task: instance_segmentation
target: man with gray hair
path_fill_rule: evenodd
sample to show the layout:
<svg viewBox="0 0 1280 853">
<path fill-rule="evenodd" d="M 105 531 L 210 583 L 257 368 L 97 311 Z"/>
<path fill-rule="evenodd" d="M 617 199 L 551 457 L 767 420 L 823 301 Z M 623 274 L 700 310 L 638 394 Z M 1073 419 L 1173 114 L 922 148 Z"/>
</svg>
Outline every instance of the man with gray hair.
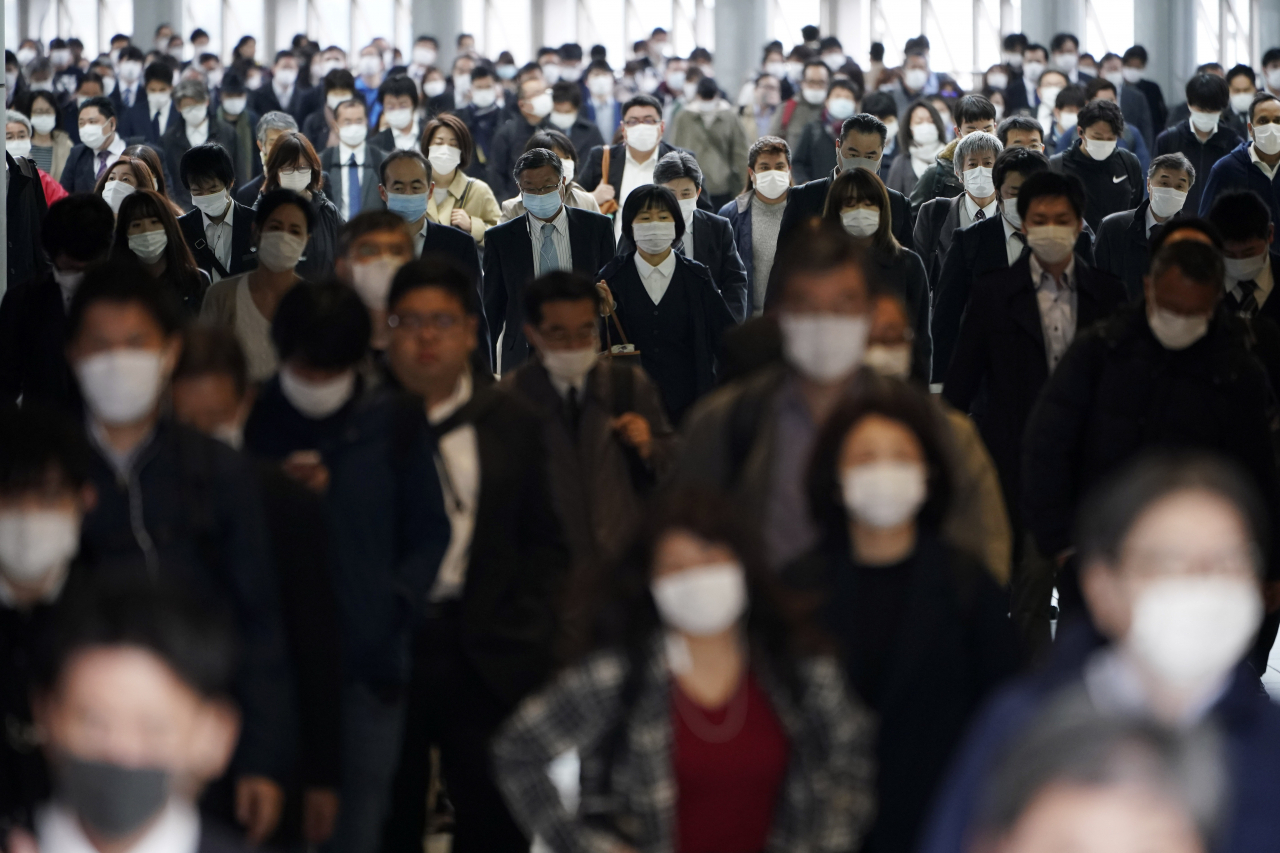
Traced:
<svg viewBox="0 0 1280 853">
<path fill-rule="evenodd" d="M 1147 173 L 1147 197 L 1134 209 L 1110 214 L 1102 219 L 1095 246 L 1095 267 L 1122 280 L 1130 301 L 1141 297 L 1143 277 L 1147 271 L 1150 255 L 1150 238 L 1154 228 L 1182 215 L 1183 207 L 1196 183 L 1196 170 L 1187 157 L 1178 151 L 1160 155 L 1153 159 Z M 1191 205 L 1192 216 L 1196 208 Z"/>
<path fill-rule="evenodd" d="M 999 201 L 993 179 L 995 160 L 1004 149 L 995 134 L 983 131 L 973 131 L 959 140 L 952 159 L 954 174 L 964 188 L 961 194 L 953 198 L 935 198 L 925 202 L 920 208 L 914 231 L 914 248 L 924 262 L 931 282 L 937 282 L 954 233 L 976 223 L 1000 216 Z"/>
<path fill-rule="evenodd" d="M 292 116 L 282 111 L 270 111 L 263 115 L 256 125 L 256 142 L 261 162 L 266 163 L 271 147 L 282 134 L 299 130 L 298 124 Z M 260 193 L 264 180 L 264 174 L 260 174 L 237 191 L 236 200 L 241 204 L 253 207 Z"/>
<path fill-rule="evenodd" d="M 491 328 L 494 372 L 505 372 L 521 365 L 532 351 L 524 332 L 523 292 L 534 279 L 554 271 L 575 270 L 593 277 L 614 257 L 615 245 L 612 222 L 600 214 L 564 205 L 563 168 L 559 157 L 549 149 L 534 147 L 519 157 L 512 171 L 513 177 L 525 207 L 525 214 L 487 230 L 484 257 L 484 311 Z"/>
<path fill-rule="evenodd" d="M 235 131 L 224 122 L 213 122 L 208 88 L 203 81 L 196 79 L 182 79 L 174 89 L 172 97 L 177 114 L 170 122 L 161 141 L 160 149 L 163 156 L 170 198 L 184 210 L 192 209 L 191 194 L 180 179 L 180 165 L 184 154 L 190 149 L 209 142 L 217 143 L 229 152 L 235 148 Z"/>
</svg>

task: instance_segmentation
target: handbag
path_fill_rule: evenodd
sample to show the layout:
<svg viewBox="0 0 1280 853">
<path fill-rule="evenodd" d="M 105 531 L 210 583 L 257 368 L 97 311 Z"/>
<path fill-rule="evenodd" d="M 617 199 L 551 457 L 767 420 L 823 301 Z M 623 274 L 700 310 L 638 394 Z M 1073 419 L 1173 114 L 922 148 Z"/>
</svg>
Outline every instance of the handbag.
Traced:
<svg viewBox="0 0 1280 853">
<path fill-rule="evenodd" d="M 601 354 L 605 359 L 622 358 L 637 358 L 642 354 L 635 346 L 629 342 L 614 310 L 614 305 L 610 304 L 606 309 L 605 338 L 605 349 Z M 615 326 L 622 341 L 622 344 L 613 344 L 609 328 L 609 320 Z"/>
<path fill-rule="evenodd" d="M 611 164 L 611 148 L 607 145 L 603 147 L 601 165 L 601 183 L 607 183 Z M 618 211 L 618 204 L 616 198 L 607 200 L 599 205 L 600 213 L 604 215 L 612 215 Z"/>
</svg>

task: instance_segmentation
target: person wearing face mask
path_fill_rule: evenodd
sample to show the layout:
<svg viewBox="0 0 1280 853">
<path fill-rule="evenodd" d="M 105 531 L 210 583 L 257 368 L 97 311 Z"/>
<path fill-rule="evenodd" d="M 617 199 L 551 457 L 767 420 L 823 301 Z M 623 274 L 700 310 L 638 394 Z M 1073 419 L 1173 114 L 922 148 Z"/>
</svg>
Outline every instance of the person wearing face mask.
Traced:
<svg viewBox="0 0 1280 853">
<path fill-rule="evenodd" d="M 850 80 L 839 79 L 832 82 L 827 94 L 824 109 L 805 128 L 795 148 L 793 169 L 799 182 L 816 180 L 832 172 L 839 164 L 838 152 L 844 123 L 857 112 L 856 101 L 859 94 Z"/>
<path fill-rule="evenodd" d="M 70 406 L 74 396 L 74 379 L 61 352 L 66 336 L 67 307 L 84 276 L 86 268 L 107 256 L 112 242 L 115 215 L 99 195 L 77 193 L 50 206 L 42 224 L 39 245 L 52 263 L 48 272 L 21 286 L 11 285 L 4 294 L 0 309 L 6 333 L 0 336 L 0 396 L 7 403 L 21 400 L 57 407 Z"/>
<path fill-rule="evenodd" d="M 128 195 L 120 203 L 116 218 L 115 236 L 112 247 L 112 257 L 131 254 L 140 262 L 143 269 L 160 283 L 180 304 L 189 317 L 193 318 L 200 312 L 201 304 L 210 283 L 209 275 L 197 267 L 170 206 L 163 197 L 153 190 L 142 189 Z"/>
<path fill-rule="evenodd" d="M 299 125 L 303 124 L 308 115 L 320 106 L 321 87 L 307 87 L 310 81 L 300 81 L 298 72 L 299 66 L 297 55 L 290 49 L 277 51 L 271 68 L 270 85 L 260 86 L 250 94 L 250 105 L 254 112 L 263 115 L 274 111 L 287 112 Z"/>
<path fill-rule="evenodd" d="M 95 73 L 84 75 L 73 80 L 74 86 L 62 111 L 63 124 L 69 128 L 73 143 L 79 143 L 78 130 L 76 126 L 79 107 L 90 98 L 104 96 L 104 88 L 101 77 Z"/>
<path fill-rule="evenodd" d="M 968 725 L 997 685 L 1018 670 L 1017 642 L 1007 616 L 1007 596 L 976 558 L 948 543 L 941 528 L 954 492 L 946 423 L 926 395 L 894 379 L 875 378 L 832 412 L 817 435 L 805 483 L 820 538 L 814 548 L 784 569 L 782 579 L 790 588 L 820 602 L 814 613 L 836 639 L 853 695 L 876 713 L 877 812 L 861 850 L 914 850 L 929 807 Z M 911 647 L 943 661 L 939 670 L 922 671 L 910 663 Z M 942 694 L 934 693 L 940 677 L 944 681 Z M 916 715 L 927 706 L 927 720 Z"/>
<path fill-rule="evenodd" d="M 910 105 L 896 134 L 897 140 L 895 147 L 899 153 L 888 170 L 882 177 L 889 189 L 909 197 L 913 192 L 919 177 L 934 164 L 937 156 L 944 147 L 945 129 L 940 115 L 929 101 L 922 99 L 914 102 Z"/>
<path fill-rule="evenodd" d="M 156 61 L 147 65 L 143 75 L 144 115 L 134 115 L 127 130 L 136 136 L 142 137 L 142 141 L 155 146 L 159 145 L 169 127 L 179 115 L 172 100 L 174 69 L 164 62 Z"/>
<path fill-rule="evenodd" d="M 236 180 L 231 158 L 223 146 L 212 142 L 189 149 L 183 154 L 177 171 L 184 187 L 190 195 L 194 210 L 178 218 L 178 224 L 199 268 L 214 282 L 244 273 L 255 266 L 257 261 L 251 251 L 254 211 L 234 200 L 232 193 Z"/>
<path fill-rule="evenodd" d="M 143 79 L 145 55 L 139 48 L 129 45 L 122 49 L 116 62 L 117 88 L 109 95 L 121 120 L 121 128 L 126 136 L 143 135 L 150 118 L 147 106 L 145 83 Z"/>
<path fill-rule="evenodd" d="M 658 483 L 664 481 L 674 460 L 677 439 L 667 419 L 658 389 L 634 359 L 599 359 L 601 295 L 589 277 L 571 272 L 555 272 L 531 282 L 524 295 L 525 333 L 537 356 L 503 378 L 502 385 L 533 407 L 540 419 L 546 444 L 550 486 L 557 515 L 563 526 L 577 572 L 587 572 L 619 558 L 638 526 L 644 501 Z"/>
<path fill-rule="evenodd" d="M 507 115 L 499 101 L 499 96 L 503 94 L 502 81 L 491 66 L 481 63 L 473 69 L 471 77 L 471 101 L 457 113 L 469 130 L 474 146 L 474 152 L 466 169 L 469 176 L 483 180 L 488 177 L 488 163 L 494 135 L 497 129 L 506 119 Z"/>
<path fill-rule="evenodd" d="M 586 190 L 574 180 L 577 167 L 577 151 L 567 136 L 554 129 L 544 129 L 534 134 L 526 144 L 525 152 L 538 148 L 544 148 L 550 150 L 560 158 L 564 174 L 565 189 L 563 199 L 564 205 L 598 213 L 599 207 L 591 193 Z M 505 222 L 524 215 L 525 209 L 522 197 L 518 197 L 502 203 L 502 215 L 500 221 Z"/>
<path fill-rule="evenodd" d="M 1280 302 L 1269 298 L 1275 286 L 1277 272 L 1280 268 L 1280 254 L 1272 250 L 1274 224 L 1266 206 L 1253 192 L 1238 191 L 1221 194 L 1206 219 L 1218 229 L 1223 241 L 1226 297 L 1225 302 L 1228 309 L 1250 319 L 1261 316 L 1276 321 Z"/>
<path fill-rule="evenodd" d="M 83 554 L 94 575 L 109 577 L 145 572 L 150 583 L 174 582 L 202 592 L 210 605 L 233 613 L 245 652 L 236 677 L 245 728 L 236 768 L 224 786 L 251 843 L 262 843 L 278 822 L 288 734 L 287 717 L 292 711 L 277 599 L 257 489 L 245 461 L 231 448 L 173 422 L 164 405 L 166 386 L 180 351 L 182 314 L 171 294 L 127 254 L 90 269 L 72 300 L 68 318 L 67 359 L 76 375 L 85 405 L 85 430 L 91 445 L 90 476 L 97 493 L 97 503 L 84 517 L 81 534 Z"/>
<path fill-rule="evenodd" d="M 197 80 L 182 80 L 174 90 L 173 99 L 179 116 L 172 121 L 159 146 L 165 158 L 165 168 L 169 175 L 176 177 L 180 175 L 182 158 L 188 150 L 207 143 L 216 144 L 228 151 L 235 150 L 237 142 L 234 129 L 226 123 L 216 120 L 210 110 L 210 96 L 205 84 Z M 184 212 L 192 210 L 193 204 L 189 189 L 179 179 L 170 182 L 171 199 Z"/>
<path fill-rule="evenodd" d="M 621 583 L 581 595 L 581 624 L 572 635 L 570 663 L 537 694 L 526 700 L 499 732 L 493 748 L 498 782 L 519 824 L 560 850 L 598 843 L 606 848 L 657 850 L 859 849 L 873 816 L 872 725 L 863 703 L 849 695 L 837 661 L 813 643 L 807 621 L 787 615 L 790 598 L 773 589 L 754 534 L 722 496 L 685 488 L 649 513 L 640 538 L 617 569 Z M 564 808 L 547 769 L 562 745 L 579 753 L 582 801 L 603 804 L 590 815 Z"/>
<path fill-rule="evenodd" d="M 1248 137 L 1247 125 L 1250 105 L 1258 90 L 1258 79 L 1256 71 L 1247 64 L 1237 64 L 1226 73 L 1226 79 L 1230 94 L 1230 108 L 1222 117 L 1243 139 Z"/>
<path fill-rule="evenodd" d="M 701 153 L 697 163 L 701 170 L 712 210 L 718 210 L 731 200 L 746 169 L 748 139 L 741 122 L 729 102 L 721 97 L 714 78 L 704 77 L 698 84 L 697 97 L 675 116 L 671 140 L 676 147 Z"/>
<path fill-rule="evenodd" d="M 369 118 L 367 108 L 362 98 L 353 98 L 339 104 L 334 111 L 336 128 L 339 139 L 338 145 L 324 149 L 320 159 L 322 168 L 326 174 L 325 191 L 345 222 L 366 209 L 382 209 L 383 203 L 378 192 L 380 168 L 385 152 L 368 142 Z"/>
<path fill-rule="evenodd" d="M 529 137 L 542 127 L 554 127 L 548 119 L 554 110 L 554 100 L 550 85 L 543 78 L 529 77 L 520 82 L 516 104 L 518 112 L 495 131 L 488 158 L 488 184 L 493 190 L 496 198 L 507 199 L 519 194 L 519 190 L 511 176 L 513 167 Z"/>
<path fill-rule="evenodd" d="M 659 389 L 670 421 L 678 425 L 694 402 L 716 384 L 716 353 L 722 333 L 735 326 L 735 316 L 704 265 L 675 250 L 687 233 L 686 221 L 676 195 L 668 187 L 651 185 L 635 189 L 622 210 L 624 246 L 624 250 L 601 270 L 598 277 L 614 303 L 612 325 L 606 326 L 611 339 L 624 336 L 640 355 L 640 363 Z M 746 300 L 734 300 L 744 307 Z M 736 254 L 731 242 L 725 244 Z"/>
<path fill-rule="evenodd" d="M 1044 714 L 1070 706 L 1076 719 L 1137 720 L 1183 732 L 1212 728 L 1228 756 L 1226 785 L 1241 796 L 1228 809 L 1213 849 L 1236 853 L 1250 850 L 1277 832 L 1275 812 L 1262 805 L 1280 783 L 1268 754 L 1280 732 L 1280 712 L 1258 688 L 1259 671 L 1244 660 L 1263 617 L 1269 520 L 1273 517 L 1250 474 L 1218 456 L 1167 452 L 1120 465 L 1080 505 L 1076 537 L 1088 619 L 1060 628 L 1053 653 L 1041 669 L 1006 686 L 977 721 L 936 806 L 924 853 L 961 853 L 977 827 L 982 781 L 1015 739 L 1034 730 Z M 1077 754 L 1087 741 L 1073 740 Z"/>
<path fill-rule="evenodd" d="M 1080 110 L 1076 130 L 1080 138 L 1064 153 L 1056 154 L 1050 158 L 1051 166 L 1055 171 L 1075 176 L 1084 184 L 1087 202 L 1083 218 L 1096 233 L 1103 218 L 1113 213 L 1135 209 L 1143 199 L 1145 184 L 1138 159 L 1134 154 L 1116 146 L 1126 127 L 1120 107 L 1114 101 L 1099 99 L 1090 102 Z"/>
<path fill-rule="evenodd" d="M 1070 126 L 1062 130 L 1055 124 L 1051 136 L 1057 136 L 1051 143 L 1055 153 L 1065 153 L 1075 141 L 1078 122 L 1078 112 L 1086 103 L 1096 100 L 1106 100 L 1119 104 L 1116 87 L 1107 79 L 1097 78 L 1089 81 L 1083 89 L 1079 87 L 1068 87 L 1058 94 L 1056 103 L 1060 105 L 1055 111 Z M 1154 143 L 1147 144 L 1143 129 L 1129 123 L 1126 116 L 1126 125 L 1117 140 L 1117 147 L 1131 152 L 1137 157 L 1140 168 L 1145 171 L 1149 166 Z M 1067 107 L 1073 108 L 1074 116 L 1067 111 Z"/>
<path fill-rule="evenodd" d="M 265 170 L 261 187 L 262 196 L 276 189 L 286 189 L 296 193 L 309 203 L 312 224 L 307 228 L 307 242 L 297 270 L 299 276 L 314 281 L 323 280 L 332 274 L 338 238 L 342 225 L 342 215 L 325 193 L 325 175 L 320 158 L 304 135 L 295 131 L 280 132 L 281 124 L 273 119 L 284 114 L 268 114 L 259 124 L 259 138 L 265 136 L 269 153 L 264 162 Z M 251 205 L 260 209 L 260 196 L 255 195 Z M 238 199 L 244 204 L 247 187 L 240 191 Z"/>
<path fill-rule="evenodd" d="M 603 140 L 611 140 L 621 123 L 620 103 L 615 96 L 618 86 L 613 69 L 606 60 L 592 60 L 586 71 L 586 86 L 589 97 L 586 105 L 588 117 L 595 122 Z"/>
<path fill-rule="evenodd" d="M 412 78 L 402 74 L 396 74 L 388 77 L 380 86 L 378 99 L 386 125 L 385 129 L 370 138 L 369 143 L 385 152 L 416 149 L 420 143 L 423 121 L 418 114 L 419 96 L 418 85 Z"/>
<path fill-rule="evenodd" d="M 806 127 L 819 116 L 823 108 L 832 77 L 830 70 L 820 59 L 812 58 L 803 63 L 797 84 L 797 90 L 792 97 L 786 100 L 775 114 L 769 126 L 769 135 L 784 138 L 793 149 L 797 146 Z"/>
<path fill-rule="evenodd" d="M 434 188 L 427 199 L 427 216 L 430 221 L 453 226 L 470 234 L 478 246 L 484 245 L 490 228 L 499 222 L 501 209 L 489 184 L 468 174 L 475 151 L 467 126 L 460 117 L 446 112 L 429 121 L 424 129 L 420 149 L 430 162 Z"/>
<path fill-rule="evenodd" d="M 1256 193 L 1270 209 L 1272 222 L 1280 221 L 1280 97 L 1260 92 L 1255 96 L 1250 108 L 1248 137 L 1230 153 L 1212 166 L 1200 201 L 1199 210 L 1201 215 L 1207 214 L 1220 194 L 1233 190 L 1250 190 Z"/>
<path fill-rule="evenodd" d="M 25 104 L 30 96 L 30 88 L 22 72 L 22 65 L 13 51 L 5 49 L 5 62 L 6 108 L 13 108 L 19 104 Z"/>
<path fill-rule="evenodd" d="M 782 221 L 789 203 L 792 184 L 790 148 L 782 138 L 765 136 L 752 145 L 747 156 L 747 186 L 741 194 L 720 209 L 719 215 L 729 221 L 737 251 L 745 269 L 749 304 L 749 318 L 763 315 L 767 288 L 777 250 Z"/>
<path fill-rule="evenodd" d="M 323 102 L 320 108 L 308 115 L 301 129 L 318 151 L 337 146 L 340 142 L 335 114 L 337 107 L 344 102 L 357 98 L 355 87 L 355 78 L 345 68 L 336 68 L 326 73 L 319 87 L 323 93 Z"/>
<path fill-rule="evenodd" d="M 109 99 L 100 97 L 91 99 L 81 106 L 78 113 L 78 119 L 81 141 L 71 149 L 61 179 L 62 186 L 68 193 L 91 192 L 97 180 L 124 151 L 127 144 L 117 131 L 117 121 L 113 105 Z"/>
<path fill-rule="evenodd" d="M 270 341 L 270 324 L 284 295 L 303 280 L 295 271 L 315 222 L 311 206 L 298 194 L 289 190 L 278 189 L 263 195 L 256 211 L 252 237 L 258 260 L 257 266 L 249 272 L 219 281 L 207 291 L 201 311 L 201 319 L 234 329 L 249 361 L 250 378 L 255 382 L 264 382 L 278 370 L 278 360 Z"/>
<path fill-rule="evenodd" d="M 73 145 L 68 132 L 60 127 L 61 122 L 56 96 L 46 92 L 30 92 L 24 104 L 32 126 L 30 135 L 31 147 L 28 155 L 42 171 L 59 181 Z"/>
<path fill-rule="evenodd" d="M 1197 169 L 1181 152 L 1158 155 L 1148 170 L 1147 196 L 1136 209 L 1112 214 L 1104 218 L 1099 229 L 1095 250 L 1095 266 L 1121 280 L 1131 301 L 1141 298 L 1144 277 L 1149 267 L 1152 233 L 1158 227 L 1184 215 L 1192 215 L 1196 207 L 1188 202 L 1196 187 Z"/>
<path fill-rule="evenodd" d="M 583 108 L 583 98 L 581 86 L 577 81 L 562 80 L 552 86 L 553 111 L 538 125 L 543 130 L 555 130 L 569 137 L 576 150 L 587 151 L 604 144 L 604 140 L 597 125 Z"/>
<path fill-rule="evenodd" d="M 37 178 L 46 206 L 64 198 L 68 194 L 58 181 L 38 166 L 31 154 L 32 148 L 33 127 L 26 115 L 16 110 L 9 110 L 6 117 L 5 132 L 6 154 L 13 160 L 15 167 L 29 170 Z"/>
<path fill-rule="evenodd" d="M 483 299 L 490 340 L 484 342 L 496 372 L 502 373 L 522 365 L 532 352 L 524 334 L 523 293 L 531 281 L 551 272 L 573 270 L 593 276 L 614 258 L 615 246 L 609 221 L 598 213 L 564 205 L 564 169 L 561 159 L 550 149 L 534 148 L 521 155 L 512 174 L 521 191 L 525 214 L 489 229 L 484 257 Z M 497 350 L 498 337 L 502 337 L 501 351 Z"/>
<path fill-rule="evenodd" d="M 225 125 L 231 132 L 232 144 L 227 150 L 233 161 L 238 192 L 261 175 L 262 161 L 256 146 L 255 131 L 260 118 L 248 105 L 249 95 L 241 75 L 230 69 L 223 78 L 219 93 L 218 105 L 214 112 L 215 124 Z"/>
<path fill-rule="evenodd" d="M 953 199 L 938 198 L 925 202 L 919 210 L 913 237 L 914 246 L 925 261 L 930 281 L 940 281 L 942 268 L 956 232 L 986 220 L 1000 218 L 999 198 L 993 176 L 995 162 L 1003 150 L 998 138 L 990 133 L 977 131 L 962 137 L 952 153 L 955 175 L 965 190 Z"/>
<path fill-rule="evenodd" d="M 979 95 L 967 95 L 956 101 L 954 109 L 954 139 L 939 151 L 935 158 L 935 162 L 921 172 L 910 197 L 912 213 L 918 215 L 920 208 L 927 202 L 934 199 L 952 199 L 965 192 L 961 171 L 957 171 L 954 161 L 956 147 L 962 138 L 974 132 L 996 133 L 995 107 L 988 99 Z"/>
<path fill-rule="evenodd" d="M 1220 76 L 1209 74 L 1198 74 L 1187 83 L 1186 92 L 1190 113 L 1188 120 L 1163 131 L 1156 142 L 1155 151 L 1157 155 L 1176 152 L 1186 156 L 1198 174 L 1208 175 L 1214 164 L 1231 153 L 1241 142 L 1240 135 L 1222 118 L 1231 106 L 1228 86 Z M 1201 186 L 1192 186 L 1185 204 L 1190 211 L 1200 210 Z"/>
</svg>

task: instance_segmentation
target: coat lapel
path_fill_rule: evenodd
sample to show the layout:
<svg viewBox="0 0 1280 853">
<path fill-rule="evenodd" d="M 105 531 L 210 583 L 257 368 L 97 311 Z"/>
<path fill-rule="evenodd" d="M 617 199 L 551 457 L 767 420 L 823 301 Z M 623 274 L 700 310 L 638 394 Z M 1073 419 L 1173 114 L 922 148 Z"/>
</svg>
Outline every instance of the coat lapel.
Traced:
<svg viewBox="0 0 1280 853">
<path fill-rule="evenodd" d="M 588 239 L 587 228 L 577 221 L 574 215 L 575 209 L 566 207 L 566 213 L 568 220 L 572 268 L 593 277 L 598 272 L 597 268 L 588 269 L 586 265 L 593 255 Z"/>
<path fill-rule="evenodd" d="M 1008 309 L 1010 316 L 1015 323 L 1030 335 L 1043 347 L 1044 339 L 1035 288 L 1031 280 L 1030 261 L 1029 257 L 1023 257 L 1011 268 L 1007 284 Z"/>
</svg>

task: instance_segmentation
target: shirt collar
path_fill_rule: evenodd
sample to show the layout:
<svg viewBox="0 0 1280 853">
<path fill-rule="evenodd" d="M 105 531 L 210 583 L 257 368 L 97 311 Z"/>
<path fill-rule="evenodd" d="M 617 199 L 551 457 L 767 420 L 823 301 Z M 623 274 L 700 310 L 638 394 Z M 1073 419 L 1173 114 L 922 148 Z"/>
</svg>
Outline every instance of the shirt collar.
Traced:
<svg viewBox="0 0 1280 853">
<path fill-rule="evenodd" d="M 1280 163 L 1274 168 L 1268 165 L 1260 159 L 1256 152 L 1254 144 L 1251 142 L 1248 147 L 1248 150 L 1251 161 L 1258 166 L 1269 179 L 1274 180 L 1276 176 L 1277 168 L 1280 168 Z"/>
<path fill-rule="evenodd" d="M 1000 215 L 1006 243 L 1007 243 L 1009 239 L 1012 239 L 1014 234 L 1020 233 L 1019 229 L 1013 227 L 1007 218 L 1002 215 Z"/>
<path fill-rule="evenodd" d="M 673 248 L 666 258 L 656 266 L 652 265 L 639 254 L 638 250 L 635 255 L 635 264 L 642 279 L 647 279 L 657 277 L 668 279 L 673 275 L 676 263 L 676 253 Z"/>
<path fill-rule="evenodd" d="M 552 224 L 560 234 L 567 237 L 569 232 L 566 205 L 562 204 L 559 209 L 556 216 L 548 222 L 535 218 L 526 211 L 526 219 L 531 230 L 536 229 L 541 230 L 542 225 L 547 224 Z"/>
<path fill-rule="evenodd" d="M 350 164 L 350 159 L 354 156 L 358 165 L 363 166 L 365 161 L 366 145 L 363 143 L 353 148 L 339 142 L 339 165 L 345 166 Z"/>
<path fill-rule="evenodd" d="M 132 449 L 122 453 L 118 451 L 110 444 L 104 426 L 95 418 L 89 415 L 88 420 L 89 427 L 88 434 L 91 442 L 109 464 L 117 475 L 126 476 L 130 474 L 137 459 L 149 445 L 154 438 L 157 424 L 153 426 L 150 432 Z"/>
<path fill-rule="evenodd" d="M 1149 204 L 1148 203 L 1145 213 L 1145 234 L 1149 237 L 1153 228 L 1159 223 L 1157 222 Z"/>
<path fill-rule="evenodd" d="M 151 826 L 130 849 L 128 853 L 197 853 L 200 837 L 200 819 L 195 809 L 189 804 L 172 799 Z M 37 832 L 41 848 L 66 853 L 96 853 L 96 849 L 86 836 L 75 814 L 68 808 L 55 802 L 44 809 L 37 818 Z"/>
<path fill-rule="evenodd" d="M 207 213 L 201 212 L 202 219 L 206 230 L 212 225 L 223 225 L 227 227 L 232 227 L 235 208 L 234 200 L 232 200 L 221 223 L 214 223 Z"/>
<path fill-rule="evenodd" d="M 649 158 L 642 162 L 635 159 L 632 154 L 630 146 L 625 146 L 627 165 L 634 166 L 638 168 L 652 170 L 657 163 L 659 150 L 661 145 L 661 139 L 658 144 L 650 154 Z"/>
<path fill-rule="evenodd" d="M 1043 281 L 1047 274 L 1043 267 L 1039 263 L 1035 253 L 1030 254 L 1030 269 L 1033 283 L 1037 289 L 1041 288 Z M 1054 288 L 1064 287 L 1068 290 L 1074 289 L 1074 266 L 1075 258 L 1073 253 L 1062 275 L 1061 283 L 1054 281 Z M 1048 276 L 1051 281 L 1052 276 Z"/>
<path fill-rule="evenodd" d="M 986 206 L 979 208 L 979 206 L 968 193 L 964 193 L 964 204 L 970 220 L 974 220 L 979 209 L 981 209 L 988 218 L 998 214 L 998 197 L 994 199 Z"/>
<path fill-rule="evenodd" d="M 572 383 L 558 377 L 546 371 L 548 377 L 553 388 L 557 393 L 561 399 L 567 399 L 570 387 L 577 391 L 579 405 L 582 404 L 585 393 L 585 389 L 590 376 L 591 370 L 578 382 Z"/>
<path fill-rule="evenodd" d="M 458 378 L 453 394 L 428 410 L 428 420 L 433 425 L 440 424 L 460 409 L 471 399 L 473 391 L 473 382 L 469 371 L 464 371 Z"/>
</svg>

